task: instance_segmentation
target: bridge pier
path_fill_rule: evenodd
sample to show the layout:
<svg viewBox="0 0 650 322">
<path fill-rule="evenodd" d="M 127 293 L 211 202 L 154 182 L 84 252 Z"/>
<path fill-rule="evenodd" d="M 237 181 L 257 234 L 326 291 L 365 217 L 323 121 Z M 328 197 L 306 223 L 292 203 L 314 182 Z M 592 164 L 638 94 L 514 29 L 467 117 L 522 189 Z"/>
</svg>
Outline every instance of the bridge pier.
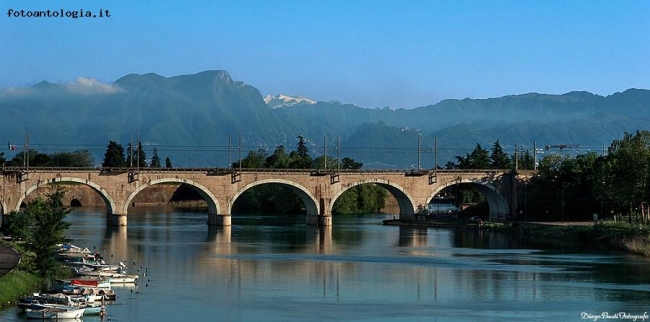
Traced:
<svg viewBox="0 0 650 322">
<path fill-rule="evenodd" d="M 107 225 L 110 226 L 127 226 L 127 216 L 123 214 L 108 214 L 107 217 Z"/>
<path fill-rule="evenodd" d="M 307 225 L 318 226 L 332 226 L 332 216 L 330 215 L 324 215 L 308 214 L 306 217 L 306 223 Z"/>
<path fill-rule="evenodd" d="M 208 225 L 211 226 L 231 226 L 231 219 L 232 219 L 231 215 L 217 214 L 208 214 Z"/>
</svg>

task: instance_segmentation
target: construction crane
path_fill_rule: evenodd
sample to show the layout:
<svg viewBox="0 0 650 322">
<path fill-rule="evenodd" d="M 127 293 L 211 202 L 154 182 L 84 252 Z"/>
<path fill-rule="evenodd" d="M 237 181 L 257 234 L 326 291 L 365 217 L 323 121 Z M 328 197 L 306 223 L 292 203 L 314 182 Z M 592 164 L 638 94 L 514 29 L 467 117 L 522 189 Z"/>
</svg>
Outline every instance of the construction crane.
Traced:
<svg viewBox="0 0 650 322">
<path fill-rule="evenodd" d="M 560 150 L 560 154 L 562 154 L 563 150 L 564 149 L 568 148 L 570 149 L 574 148 L 578 148 L 581 146 L 578 144 L 561 144 L 557 145 L 547 145 L 545 146 L 545 150 L 549 150 L 552 148 L 556 148 Z"/>
</svg>

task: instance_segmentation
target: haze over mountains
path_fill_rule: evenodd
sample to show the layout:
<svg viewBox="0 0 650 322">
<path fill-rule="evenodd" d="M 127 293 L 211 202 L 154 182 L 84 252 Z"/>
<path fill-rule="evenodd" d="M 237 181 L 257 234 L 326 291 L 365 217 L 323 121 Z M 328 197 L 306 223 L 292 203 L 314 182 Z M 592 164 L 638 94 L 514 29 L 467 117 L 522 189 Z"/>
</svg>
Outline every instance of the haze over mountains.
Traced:
<svg viewBox="0 0 650 322">
<path fill-rule="evenodd" d="M 239 157 L 238 138 L 242 137 L 242 157 L 250 150 L 267 149 L 270 154 L 277 145 L 284 145 L 290 150 L 295 149 L 298 134 L 307 137 L 313 158 L 322 155 L 325 140 L 327 155 L 336 156 L 337 137 L 340 137 L 341 157 L 348 156 L 365 163 L 367 168 L 410 168 L 416 166 L 418 137 L 422 140 L 421 167 L 433 167 L 433 138 L 438 137 L 439 165 L 470 152 L 479 143 L 488 150 L 498 138 L 508 153 L 513 153 L 515 144 L 531 150 L 535 141 L 538 146 L 566 144 L 580 145 L 579 154 L 590 150 L 599 151 L 624 133 L 650 128 L 650 90 L 632 89 L 606 96 L 595 95 L 587 92 L 572 92 L 561 95 L 525 94 L 483 99 L 448 99 L 432 105 L 408 109 L 372 109 L 336 102 L 317 102 L 303 97 L 283 95 L 265 97 L 253 86 L 234 80 L 224 71 L 206 71 L 197 74 L 167 77 L 152 74 L 124 76 L 110 85 L 88 78 L 80 78 L 73 83 L 57 84 L 42 82 L 26 88 L 11 88 L 0 90 L 0 112 L 3 116 L 0 137 L 12 144 L 21 145 L 28 130 L 31 148 L 47 153 L 89 148 L 100 165 L 108 140 L 114 140 L 125 146 L 139 136 L 149 157 L 156 146 L 161 158 L 170 157 L 174 166 L 224 167 Z M 11 158 L 14 152 L 3 149 L 6 157 Z"/>
</svg>

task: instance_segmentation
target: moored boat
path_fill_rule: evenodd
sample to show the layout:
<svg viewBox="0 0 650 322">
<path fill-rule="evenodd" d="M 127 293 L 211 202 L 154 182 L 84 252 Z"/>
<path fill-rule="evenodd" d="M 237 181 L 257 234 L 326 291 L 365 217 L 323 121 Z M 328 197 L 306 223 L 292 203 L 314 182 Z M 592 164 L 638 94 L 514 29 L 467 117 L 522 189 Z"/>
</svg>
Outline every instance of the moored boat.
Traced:
<svg viewBox="0 0 650 322">
<path fill-rule="evenodd" d="M 25 310 L 27 318 L 34 319 L 51 319 L 55 320 L 66 319 L 79 319 L 83 317 L 84 313 L 84 308 L 72 308 L 68 309 L 51 307 L 47 307 L 39 310 L 29 308 Z"/>
</svg>

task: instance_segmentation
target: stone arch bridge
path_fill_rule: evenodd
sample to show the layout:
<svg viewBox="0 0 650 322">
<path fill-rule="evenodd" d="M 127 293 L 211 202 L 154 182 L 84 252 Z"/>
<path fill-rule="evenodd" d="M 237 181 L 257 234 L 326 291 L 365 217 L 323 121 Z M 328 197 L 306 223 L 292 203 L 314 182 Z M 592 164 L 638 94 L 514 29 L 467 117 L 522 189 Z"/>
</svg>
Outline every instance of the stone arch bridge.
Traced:
<svg viewBox="0 0 650 322">
<path fill-rule="evenodd" d="M 55 183 L 74 183 L 87 185 L 98 193 L 106 204 L 108 225 L 126 226 L 127 222 L 127 210 L 134 197 L 143 190 L 154 185 L 164 183 L 184 183 L 196 190 L 208 203 L 208 225 L 231 225 L 231 211 L 236 199 L 247 190 L 260 184 L 275 183 L 287 186 L 303 200 L 307 214 L 307 224 L 331 226 L 331 214 L 334 203 L 346 190 L 358 185 L 370 183 L 385 187 L 398 201 L 401 219 L 413 219 L 418 210 L 425 206 L 441 191 L 448 186 L 460 184 L 471 184 L 486 197 L 490 210 L 490 219 L 510 218 L 517 210 L 517 183 L 531 174 L 507 170 L 435 170 L 427 171 L 347 170 L 335 171 L 279 169 L 165 169 L 51 168 L 10 169 L 4 168 L 0 192 L 0 214 L 5 215 L 18 209 L 27 196 L 38 188 Z"/>
</svg>

